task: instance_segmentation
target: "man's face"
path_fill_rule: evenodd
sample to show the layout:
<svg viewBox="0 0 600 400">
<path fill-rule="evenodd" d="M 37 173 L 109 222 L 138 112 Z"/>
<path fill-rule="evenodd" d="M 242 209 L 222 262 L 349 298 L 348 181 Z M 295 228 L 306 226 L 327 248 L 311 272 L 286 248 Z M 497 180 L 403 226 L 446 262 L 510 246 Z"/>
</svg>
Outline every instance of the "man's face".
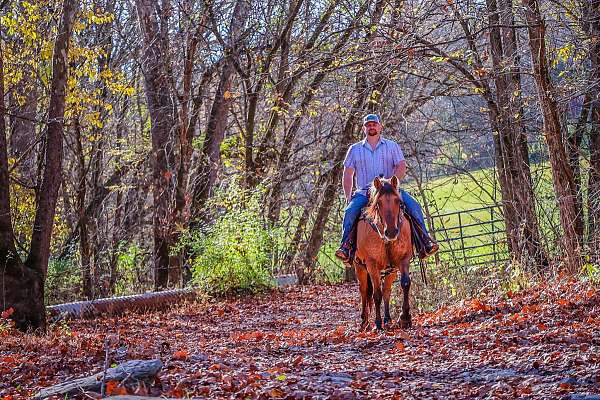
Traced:
<svg viewBox="0 0 600 400">
<path fill-rule="evenodd" d="M 380 134 L 382 128 L 381 124 L 376 122 L 370 121 L 365 124 L 363 128 L 366 134 L 370 136 L 375 136 L 379 134 Z"/>
</svg>

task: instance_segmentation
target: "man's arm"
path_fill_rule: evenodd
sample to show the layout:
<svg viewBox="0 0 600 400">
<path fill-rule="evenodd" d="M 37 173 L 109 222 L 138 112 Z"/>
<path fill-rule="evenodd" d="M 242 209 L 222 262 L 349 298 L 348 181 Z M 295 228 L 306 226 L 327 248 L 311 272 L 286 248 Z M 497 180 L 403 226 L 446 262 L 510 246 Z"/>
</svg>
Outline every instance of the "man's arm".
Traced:
<svg viewBox="0 0 600 400">
<path fill-rule="evenodd" d="M 343 173 L 343 179 L 342 181 L 344 193 L 346 201 L 346 203 L 349 203 L 352 193 L 354 170 L 354 169 L 350 167 L 345 167 Z"/>
<path fill-rule="evenodd" d="M 394 171 L 394 175 L 401 181 L 403 180 L 406 174 L 407 166 L 406 161 L 402 160 L 395 166 Z"/>
</svg>

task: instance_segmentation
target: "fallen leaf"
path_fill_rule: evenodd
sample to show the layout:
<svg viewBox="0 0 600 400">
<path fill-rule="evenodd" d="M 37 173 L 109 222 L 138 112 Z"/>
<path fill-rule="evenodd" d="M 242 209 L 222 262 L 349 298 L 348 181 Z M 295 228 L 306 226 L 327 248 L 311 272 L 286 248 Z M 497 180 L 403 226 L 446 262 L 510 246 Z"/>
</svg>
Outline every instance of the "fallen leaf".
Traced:
<svg viewBox="0 0 600 400">
<path fill-rule="evenodd" d="M 296 368 L 297 367 L 301 364 L 302 364 L 303 360 L 303 357 L 300 355 L 294 359 L 293 364 Z"/>
<path fill-rule="evenodd" d="M 269 395 L 274 398 L 280 398 L 285 396 L 285 392 L 280 388 L 274 388 L 269 391 Z"/>
<path fill-rule="evenodd" d="M 14 309 L 15 308 L 11 307 L 5 310 L 0 314 L 1 318 L 6 319 L 7 319 L 14 313 Z"/>
<path fill-rule="evenodd" d="M 573 385 L 569 383 L 564 382 L 559 384 L 559 387 L 564 390 L 570 390 L 574 389 L 574 387 Z"/>
<path fill-rule="evenodd" d="M 183 361 L 187 360 L 189 355 L 187 351 L 185 350 L 179 350 L 174 353 L 172 358 L 175 360 L 179 360 Z"/>
<path fill-rule="evenodd" d="M 482 302 L 481 300 L 477 299 L 473 299 L 471 303 L 471 306 L 474 310 L 479 311 L 487 311 L 491 310 L 491 307 Z"/>
<path fill-rule="evenodd" d="M 107 382 L 106 381 L 105 393 L 108 395 L 126 395 L 128 394 L 126 388 L 120 385 L 120 382 L 112 380 Z"/>
</svg>

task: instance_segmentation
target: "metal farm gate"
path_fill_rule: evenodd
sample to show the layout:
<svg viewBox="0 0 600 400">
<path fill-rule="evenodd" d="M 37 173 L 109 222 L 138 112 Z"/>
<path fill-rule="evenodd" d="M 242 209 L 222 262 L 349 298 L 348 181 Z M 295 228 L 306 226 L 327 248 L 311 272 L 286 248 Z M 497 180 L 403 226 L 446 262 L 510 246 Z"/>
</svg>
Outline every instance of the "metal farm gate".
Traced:
<svg viewBox="0 0 600 400">
<path fill-rule="evenodd" d="M 440 249 L 438 253 L 439 261 L 451 265 L 472 266 L 483 265 L 495 265 L 509 260 L 509 256 L 506 239 L 506 230 L 499 205 L 492 205 L 483 207 L 434 215 L 430 217 L 431 232 L 440 245 Z"/>
</svg>

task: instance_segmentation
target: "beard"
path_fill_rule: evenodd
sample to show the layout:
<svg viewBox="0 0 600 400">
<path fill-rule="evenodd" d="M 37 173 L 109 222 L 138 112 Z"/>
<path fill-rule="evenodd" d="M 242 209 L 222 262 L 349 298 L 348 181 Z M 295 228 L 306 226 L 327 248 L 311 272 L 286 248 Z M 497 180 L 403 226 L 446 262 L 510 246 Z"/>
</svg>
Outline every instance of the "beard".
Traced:
<svg viewBox="0 0 600 400">
<path fill-rule="evenodd" d="M 367 130 L 367 132 L 368 136 L 376 136 L 378 133 L 379 132 L 375 129 L 371 129 Z"/>
</svg>

